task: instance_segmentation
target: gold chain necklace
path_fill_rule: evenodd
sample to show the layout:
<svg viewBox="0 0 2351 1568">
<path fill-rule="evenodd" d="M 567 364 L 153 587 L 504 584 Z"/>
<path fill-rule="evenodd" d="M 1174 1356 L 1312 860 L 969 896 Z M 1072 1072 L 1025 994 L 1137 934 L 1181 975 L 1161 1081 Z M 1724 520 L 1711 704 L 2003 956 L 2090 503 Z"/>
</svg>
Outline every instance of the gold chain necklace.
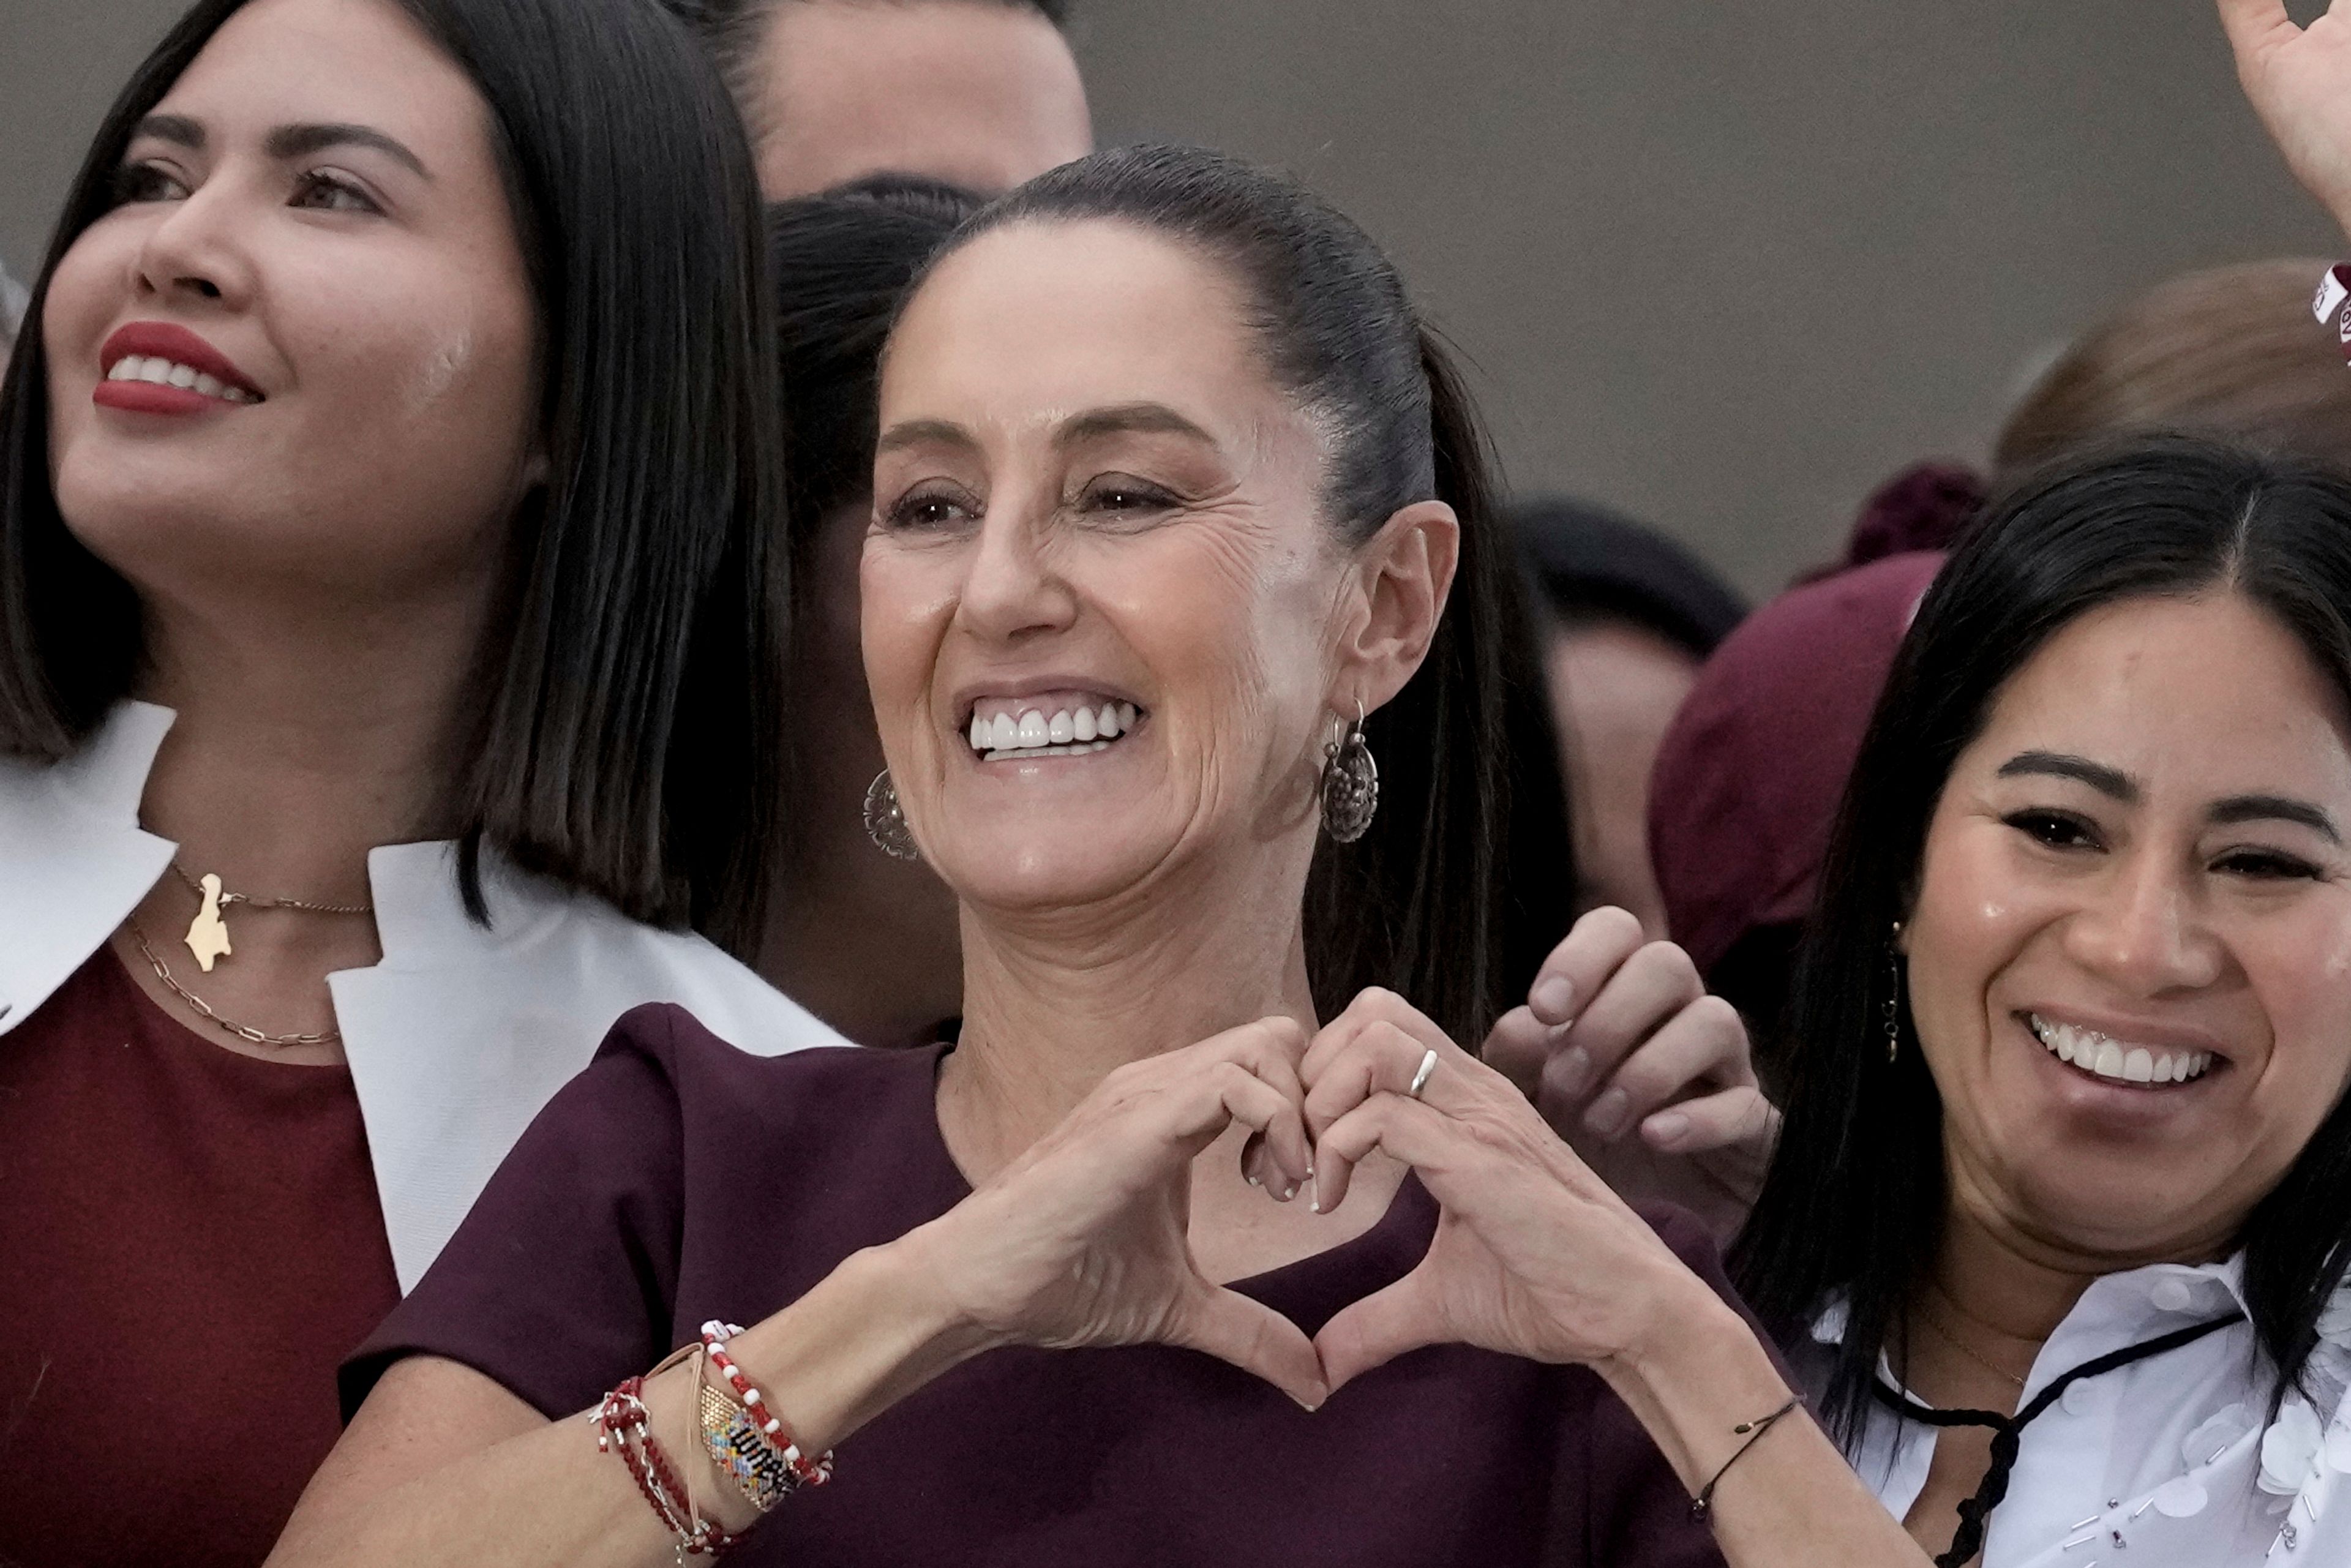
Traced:
<svg viewBox="0 0 2351 1568">
<path fill-rule="evenodd" d="M 338 1028 L 319 1033 L 275 1035 L 221 1018 L 210 1006 L 178 981 L 152 947 L 134 917 L 125 922 L 137 946 L 161 983 L 177 998 L 205 1019 L 236 1038 L 257 1046 L 281 1048 L 339 1044 L 341 1038 Z"/>
<path fill-rule="evenodd" d="M 2022 1391 L 2026 1387 L 2027 1379 L 2007 1372 L 1970 1347 L 1955 1333 L 1921 1295 L 1916 1304 L 1920 1313 L 1936 1335 L 1975 1364 Z"/>
<path fill-rule="evenodd" d="M 208 873 L 199 878 L 191 875 L 174 858 L 171 865 L 177 877 L 203 901 L 183 940 L 204 973 L 210 973 L 218 959 L 234 953 L 223 912 L 231 905 L 243 904 L 256 910 L 283 910 L 336 915 L 370 915 L 374 913 L 372 904 L 339 904 L 289 898 L 259 898 L 225 891 L 218 874 Z"/>
</svg>

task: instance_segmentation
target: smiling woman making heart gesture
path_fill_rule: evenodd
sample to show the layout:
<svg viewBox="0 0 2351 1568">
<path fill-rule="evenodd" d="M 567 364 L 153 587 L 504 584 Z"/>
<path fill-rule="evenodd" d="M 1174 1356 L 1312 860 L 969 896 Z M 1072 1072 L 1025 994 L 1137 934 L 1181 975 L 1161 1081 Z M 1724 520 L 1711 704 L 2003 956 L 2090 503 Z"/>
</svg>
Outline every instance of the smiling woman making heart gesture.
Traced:
<svg viewBox="0 0 2351 1568">
<path fill-rule="evenodd" d="M 1129 148 L 1048 174 L 966 223 L 903 302 L 882 360 L 872 515 L 862 558 L 862 648 L 888 768 L 866 803 L 876 841 L 935 868 L 961 902 L 967 1015 L 953 1048 L 746 1058 L 674 1009 L 640 1009 L 528 1136 L 433 1275 L 345 1371 L 357 1417 L 280 1545 L 278 1562 L 664 1563 L 739 1534 L 744 1561 L 801 1563 L 1611 1565 L 1767 1568 L 1900 1563 L 1914 1550 L 1798 1414 L 1758 1337 L 1731 1305 L 1702 1228 L 1682 1215 L 1645 1220 L 1606 1195 L 1510 1082 L 1444 1045 L 1418 1110 L 1460 1110 L 1473 1089 L 1516 1140 L 1500 1197 L 1541 1191 L 1526 1247 L 1498 1265 L 1457 1243 L 1495 1218 L 1426 1151 L 1343 1147 L 1395 1092 L 1330 1123 L 1357 1045 L 1308 1046 L 1376 973 L 1425 991 L 1411 1028 L 1478 1040 L 1491 892 L 1509 569 L 1486 502 L 1478 428 L 1391 267 L 1355 226 L 1289 183 L 1208 152 Z M 1592 1330 L 1510 1333 L 1438 1320 L 1426 1345 L 1371 1366 L 1381 1340 L 1346 1310 L 1428 1267 L 1490 1279 L 1559 1247 L 1625 1291 Z M 1742 1135 L 1743 1056 L 1669 961 L 1585 933 L 1553 962 L 1607 1028 L 1611 1067 L 1660 1044 L 1695 1062 L 1719 1131 Z M 1801 1530 L 1778 1496 L 1792 1462 L 1819 1472 Z M 1670 1377 L 1646 1364 L 1668 1322 L 1693 1329 Z M 1548 990 L 1538 1050 L 1564 1020 Z M 1692 1498 L 1729 1464 L 1705 1518 Z M 1556 1270 L 1525 1283 L 1550 1302 Z"/>
</svg>

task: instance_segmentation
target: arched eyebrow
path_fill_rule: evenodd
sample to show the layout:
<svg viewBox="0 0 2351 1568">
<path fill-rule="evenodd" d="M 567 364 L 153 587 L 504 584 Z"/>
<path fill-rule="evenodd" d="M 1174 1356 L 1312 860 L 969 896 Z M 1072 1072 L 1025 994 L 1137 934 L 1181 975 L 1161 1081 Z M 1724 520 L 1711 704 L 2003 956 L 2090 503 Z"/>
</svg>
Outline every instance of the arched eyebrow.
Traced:
<svg viewBox="0 0 2351 1568">
<path fill-rule="evenodd" d="M 297 123 L 277 127 L 270 132 L 264 146 L 270 156 L 282 162 L 301 158 L 336 147 L 351 146 L 369 148 L 389 156 L 429 182 L 433 177 L 423 161 L 402 142 L 381 131 L 357 123 Z"/>
<path fill-rule="evenodd" d="M 2030 749 L 2012 758 L 1998 769 L 1998 778 L 2037 776 L 2062 778 L 2083 783 L 2121 803 L 2137 804 L 2142 793 L 2137 782 L 2120 770 L 2077 756 Z"/>
<path fill-rule="evenodd" d="M 433 177 L 423 161 L 404 144 L 390 135 L 368 126 L 348 123 L 304 123 L 281 126 L 270 131 L 264 147 L 270 157 L 283 162 L 339 146 L 365 146 L 388 155 L 429 182 Z M 154 139 L 193 151 L 202 151 L 207 144 L 207 132 L 199 121 L 182 115 L 159 114 L 144 117 L 134 131 L 133 140 Z"/>
<path fill-rule="evenodd" d="M 1154 402 L 1138 402 L 1090 410 L 1069 420 L 1056 435 L 1056 445 L 1066 448 L 1102 436 L 1134 433 L 1177 434 L 1214 447 L 1217 441 L 1198 424 L 1165 404 Z"/>
<path fill-rule="evenodd" d="M 2288 798 L 2264 795 L 2249 795 L 2230 798 L 2216 803 L 2208 812 L 2208 821 L 2217 826 L 2263 821 L 2285 821 L 2306 827 L 2339 846 L 2343 836 L 2328 813 L 2314 804 Z"/>
<path fill-rule="evenodd" d="M 968 449 L 977 449 L 977 444 L 969 432 L 950 421 L 932 419 L 904 421 L 883 433 L 877 443 L 877 456 L 909 447 L 935 444 Z"/>
<path fill-rule="evenodd" d="M 143 118 L 134 129 L 132 140 L 155 139 L 193 151 L 200 151 L 206 145 L 206 134 L 200 122 L 183 116 L 156 113 Z"/>
</svg>

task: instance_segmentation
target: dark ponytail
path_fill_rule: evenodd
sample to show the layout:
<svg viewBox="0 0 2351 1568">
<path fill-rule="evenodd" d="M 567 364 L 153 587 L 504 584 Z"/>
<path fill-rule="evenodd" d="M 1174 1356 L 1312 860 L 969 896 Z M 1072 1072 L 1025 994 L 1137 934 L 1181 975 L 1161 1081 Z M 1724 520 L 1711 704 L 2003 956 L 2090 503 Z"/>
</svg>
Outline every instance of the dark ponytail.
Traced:
<svg viewBox="0 0 2351 1568">
<path fill-rule="evenodd" d="M 1330 1017 L 1369 985 L 1396 989 L 1472 1050 L 1499 1013 L 1520 1002 L 1538 964 L 1570 923 L 1576 883 L 1556 743 L 1521 580 L 1498 519 L 1490 445 L 1450 356 L 1415 310 L 1393 266 L 1358 225 L 1292 181 L 1217 153 L 1191 148 L 1143 147 L 1109 150 L 1042 175 L 982 211 L 956 242 L 1017 222 L 1110 219 L 1134 224 L 1191 245 L 1233 272 L 1252 304 L 1252 324 L 1273 376 L 1332 435 L 1324 509 L 1332 527 L 1359 545 L 1405 507 L 1434 497 L 1452 507 L 1461 521 L 1460 559 L 1450 599 L 1420 672 L 1365 727 L 1382 778 L 1379 812 L 1362 841 L 1319 846 L 1305 901 L 1308 962 L 1319 1009 Z"/>
</svg>

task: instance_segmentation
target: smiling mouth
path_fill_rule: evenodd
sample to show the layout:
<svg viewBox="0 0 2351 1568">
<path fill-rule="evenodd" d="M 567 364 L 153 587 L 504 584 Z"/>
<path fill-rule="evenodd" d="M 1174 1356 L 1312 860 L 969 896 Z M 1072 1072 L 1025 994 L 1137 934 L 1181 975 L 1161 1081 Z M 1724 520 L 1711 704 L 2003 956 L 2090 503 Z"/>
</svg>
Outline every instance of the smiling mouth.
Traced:
<svg viewBox="0 0 2351 1568">
<path fill-rule="evenodd" d="M 2216 1061 L 2213 1052 L 2158 1049 L 2114 1039 L 2094 1030 L 2027 1014 L 2022 1016 L 2029 1029 L 2052 1055 L 2093 1076 L 2114 1083 L 2152 1088 L 2193 1082 L 2208 1073 Z"/>
<path fill-rule="evenodd" d="M 247 404 L 263 401 L 259 396 L 189 366 L 162 357 L 130 354 L 119 360 L 106 374 L 107 382 L 137 382 L 173 388 L 232 404 Z"/>
<path fill-rule="evenodd" d="M 1146 715 L 1134 704 L 1099 694 L 1075 693 L 1045 700 L 984 698 L 975 705 L 967 733 L 968 743 L 982 761 L 1021 760 L 1037 758 L 1078 756 L 1104 750 L 1134 730 Z"/>
</svg>

